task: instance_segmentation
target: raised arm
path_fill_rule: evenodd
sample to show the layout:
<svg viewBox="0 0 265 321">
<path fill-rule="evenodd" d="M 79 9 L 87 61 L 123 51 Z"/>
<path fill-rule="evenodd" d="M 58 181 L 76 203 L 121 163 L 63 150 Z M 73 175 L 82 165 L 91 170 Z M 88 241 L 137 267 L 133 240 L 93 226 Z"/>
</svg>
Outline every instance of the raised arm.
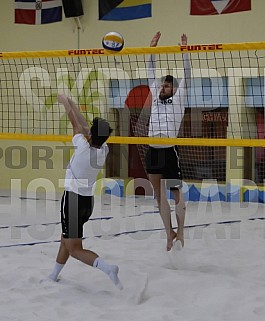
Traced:
<svg viewBox="0 0 265 321">
<path fill-rule="evenodd" d="M 148 67 L 148 75 L 149 87 L 155 80 L 155 73 L 156 63 L 156 59 L 154 54 L 151 54 L 149 58 Z M 150 45 L 150 47 L 156 47 L 161 36 L 161 32 L 159 30 L 153 37 L 151 40 Z"/>
<path fill-rule="evenodd" d="M 190 64 L 189 55 L 186 53 L 183 54 L 184 70 L 184 77 L 181 82 L 180 85 L 180 87 L 184 87 L 186 88 L 190 87 L 191 81 L 191 68 Z M 185 34 L 184 33 L 181 37 L 181 44 L 183 45 L 187 45 L 187 35 Z"/>
<path fill-rule="evenodd" d="M 79 133 L 84 134 L 82 135 L 89 136 L 90 134 L 90 128 L 86 120 L 79 110 L 75 104 L 70 98 L 65 95 L 58 94 L 58 102 L 64 105 L 66 112 L 71 123 L 73 128 L 73 134 L 75 135 Z"/>
<path fill-rule="evenodd" d="M 161 32 L 159 30 L 153 37 L 150 43 L 150 47 L 156 47 L 161 36 Z"/>
</svg>

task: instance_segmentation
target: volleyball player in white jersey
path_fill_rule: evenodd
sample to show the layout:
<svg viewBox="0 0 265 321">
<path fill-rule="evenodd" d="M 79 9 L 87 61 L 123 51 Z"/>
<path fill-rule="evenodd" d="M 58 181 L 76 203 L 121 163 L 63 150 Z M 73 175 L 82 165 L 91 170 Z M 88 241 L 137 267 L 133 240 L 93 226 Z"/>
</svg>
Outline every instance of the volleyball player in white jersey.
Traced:
<svg viewBox="0 0 265 321">
<path fill-rule="evenodd" d="M 70 256 L 88 265 L 98 268 L 107 274 L 115 285 L 122 290 L 122 285 L 118 277 L 118 266 L 108 264 L 95 253 L 89 250 L 83 249 L 82 241 L 83 233 L 83 224 L 87 222 L 92 213 L 94 200 L 92 189 L 97 177 L 98 173 L 104 164 L 109 150 L 105 142 L 110 135 L 112 130 L 106 120 L 99 118 L 94 119 L 91 129 L 88 125 L 85 119 L 73 102 L 66 95 L 58 95 L 58 99 L 59 103 L 63 104 L 73 127 L 73 138 L 72 140 L 75 150 L 66 171 L 65 182 L 65 190 L 61 202 L 61 218 L 62 230 L 61 241 L 55 265 L 53 270 L 49 278 L 56 282 L 60 272 Z"/>
<path fill-rule="evenodd" d="M 167 251 L 171 250 L 174 240 L 180 240 L 184 247 L 185 201 L 181 190 L 182 186 L 182 175 L 179 160 L 177 146 L 159 145 L 150 145 L 146 157 L 146 168 L 150 182 L 153 186 L 160 213 L 167 235 Z M 151 54 L 149 62 L 148 71 L 149 88 L 152 94 L 152 101 L 151 114 L 149 124 L 149 137 L 167 137 L 172 138 L 177 137 L 184 113 L 187 90 L 190 84 L 191 72 L 188 54 L 183 54 L 184 66 L 184 76 L 179 85 L 177 79 L 170 75 L 168 75 L 157 81 L 155 74 L 156 63 L 155 55 Z M 166 187 L 170 189 L 174 195 L 176 207 L 176 216 L 178 228 L 176 233 L 172 227 L 170 205 L 167 199 L 166 191 Z M 161 32 L 157 32 L 152 39 L 150 45 L 152 47 L 156 47 L 161 36 Z M 187 45 L 187 37 L 184 33 L 181 37 L 181 45 Z"/>
</svg>

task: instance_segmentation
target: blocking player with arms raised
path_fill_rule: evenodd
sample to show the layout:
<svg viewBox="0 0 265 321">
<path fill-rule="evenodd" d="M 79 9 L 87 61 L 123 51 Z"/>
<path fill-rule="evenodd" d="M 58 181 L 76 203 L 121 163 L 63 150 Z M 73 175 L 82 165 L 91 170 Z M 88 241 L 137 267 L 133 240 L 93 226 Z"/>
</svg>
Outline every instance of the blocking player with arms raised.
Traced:
<svg viewBox="0 0 265 321">
<path fill-rule="evenodd" d="M 95 118 L 90 129 L 85 119 L 71 99 L 64 95 L 58 95 L 58 99 L 59 103 L 63 104 L 73 127 L 73 138 L 72 140 L 75 150 L 66 171 L 65 182 L 65 190 L 62 197 L 61 204 L 61 218 L 62 230 L 61 241 L 54 268 L 49 278 L 56 282 L 59 274 L 70 256 L 88 265 L 98 268 L 107 274 L 115 285 L 122 290 L 122 285 L 118 277 L 118 266 L 109 264 L 92 251 L 84 249 L 82 244 L 83 230 L 83 224 L 87 222 L 92 213 L 94 204 L 93 191 L 93 186 L 96 180 L 98 173 L 104 164 L 109 150 L 105 142 L 111 134 L 112 130 L 106 120 L 99 118 Z"/>
<path fill-rule="evenodd" d="M 171 250 L 174 240 L 180 240 L 184 247 L 185 202 L 182 191 L 182 175 L 180 166 L 177 146 L 161 145 L 150 145 L 146 155 L 146 169 L 149 180 L 153 187 L 159 210 L 167 235 L 167 251 Z M 148 77 L 149 85 L 152 96 L 152 101 L 151 114 L 149 124 L 149 137 L 173 138 L 178 136 L 179 130 L 184 113 L 187 94 L 187 89 L 190 85 L 191 71 L 188 54 L 183 54 L 184 68 L 184 77 L 179 84 L 176 78 L 171 75 L 167 75 L 161 79 L 157 80 L 155 75 L 156 61 L 155 55 L 152 54 L 149 59 L 148 72 Z M 175 199 L 176 216 L 178 228 L 176 233 L 172 226 L 170 205 L 167 199 L 166 191 L 166 187 L 172 191 Z M 150 45 L 152 47 L 156 47 L 161 36 L 161 32 L 157 32 L 152 39 Z M 184 33 L 181 37 L 181 45 L 187 45 L 187 37 Z"/>
</svg>

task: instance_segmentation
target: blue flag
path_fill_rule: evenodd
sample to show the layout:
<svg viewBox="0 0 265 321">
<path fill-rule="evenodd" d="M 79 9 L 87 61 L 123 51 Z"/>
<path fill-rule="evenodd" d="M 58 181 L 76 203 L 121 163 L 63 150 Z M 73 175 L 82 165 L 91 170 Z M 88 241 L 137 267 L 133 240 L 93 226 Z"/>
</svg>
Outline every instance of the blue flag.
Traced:
<svg viewBox="0 0 265 321">
<path fill-rule="evenodd" d="M 151 17 L 152 0 L 99 0 L 99 20 L 116 21 L 131 20 Z"/>
</svg>

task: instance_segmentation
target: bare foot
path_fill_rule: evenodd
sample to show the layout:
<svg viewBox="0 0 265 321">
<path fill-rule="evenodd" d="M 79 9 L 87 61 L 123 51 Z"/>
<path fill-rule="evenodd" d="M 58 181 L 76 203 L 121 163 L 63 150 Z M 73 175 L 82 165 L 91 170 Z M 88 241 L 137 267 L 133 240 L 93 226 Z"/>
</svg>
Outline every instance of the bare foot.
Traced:
<svg viewBox="0 0 265 321">
<path fill-rule="evenodd" d="M 184 246 L 184 238 L 183 233 L 181 233 L 177 232 L 176 235 L 176 242 L 178 239 L 181 243 L 183 248 Z"/>
<path fill-rule="evenodd" d="M 170 235 L 167 239 L 167 251 L 170 251 L 173 245 L 173 241 L 177 238 L 177 232 L 176 234 L 173 230 Z"/>
</svg>

